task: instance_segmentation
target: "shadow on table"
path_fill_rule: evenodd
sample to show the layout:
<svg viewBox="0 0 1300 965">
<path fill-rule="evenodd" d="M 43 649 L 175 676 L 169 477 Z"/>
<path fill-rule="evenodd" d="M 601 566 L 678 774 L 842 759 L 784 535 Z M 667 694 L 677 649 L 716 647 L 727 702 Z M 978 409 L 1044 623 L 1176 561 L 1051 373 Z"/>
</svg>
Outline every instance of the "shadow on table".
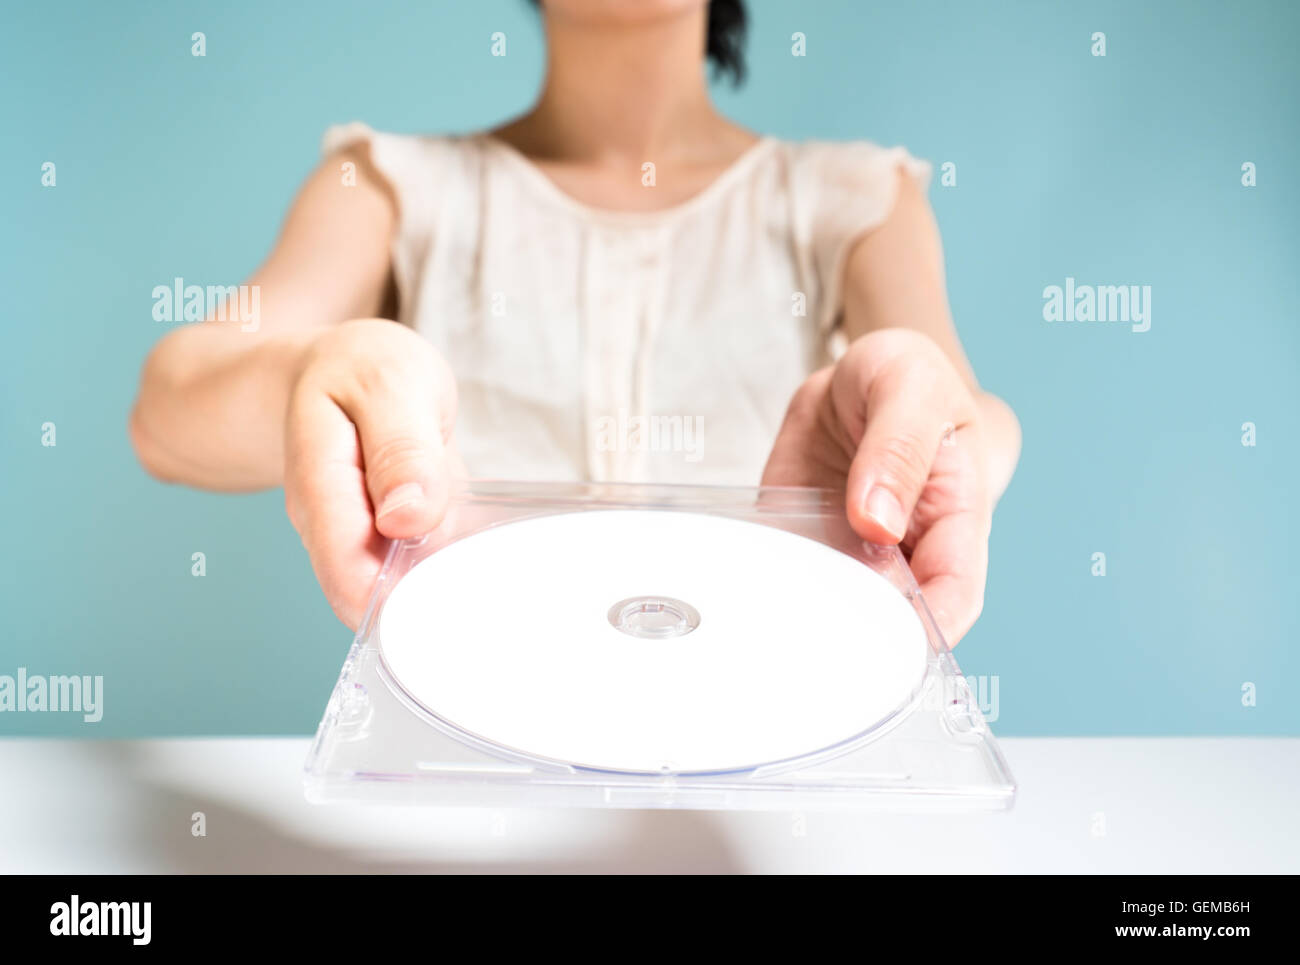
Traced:
<svg viewBox="0 0 1300 965">
<path fill-rule="evenodd" d="M 239 801 L 219 801 L 158 780 L 157 768 L 147 766 L 143 753 L 131 743 L 107 741 L 84 745 L 95 766 L 115 769 L 115 779 L 132 787 L 136 806 L 134 821 L 122 830 L 124 844 L 142 864 L 171 873 L 381 873 L 729 873 L 743 870 L 713 815 L 706 812 L 678 811 L 618 811 L 613 833 L 601 833 L 575 845 L 573 856 L 510 856 L 506 847 L 484 849 L 496 853 L 469 860 L 461 852 L 445 860 L 427 857 L 429 842 L 421 842 L 418 850 L 426 854 L 406 860 L 358 855 L 356 845 L 334 847 L 324 841 L 297 834 L 254 807 L 241 807 Z M 189 815 L 202 810 L 210 833 L 205 838 L 191 835 Z M 437 807 L 425 811 L 437 816 Z"/>
</svg>

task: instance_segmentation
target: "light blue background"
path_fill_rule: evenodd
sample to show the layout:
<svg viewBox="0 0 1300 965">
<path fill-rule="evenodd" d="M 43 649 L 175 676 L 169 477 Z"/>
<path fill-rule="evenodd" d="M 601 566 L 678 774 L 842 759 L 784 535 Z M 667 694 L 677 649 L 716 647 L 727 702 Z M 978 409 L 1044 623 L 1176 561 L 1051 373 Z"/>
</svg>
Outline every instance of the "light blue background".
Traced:
<svg viewBox="0 0 1300 965">
<path fill-rule="evenodd" d="M 911 2 L 752 3 L 749 84 L 718 99 L 739 122 L 785 137 L 869 138 L 958 166 L 958 186 L 930 191 L 946 243 L 954 314 L 983 383 L 1012 401 L 1024 425 L 1025 456 L 996 519 L 986 615 L 957 652 L 966 673 L 999 675 L 999 734 L 1300 734 L 1294 687 L 1300 343 L 1296 270 L 1300 263 L 1300 72 L 1294 52 L 1300 6 L 1290 2 Z M 104 3 L 6 3 L 0 39 L 4 78 L 0 189 L 3 198 L 2 523 L 0 672 L 104 674 L 105 719 L 91 727 L 72 714 L 0 714 L 0 734 L 124 735 L 306 733 L 314 728 L 350 640 L 318 592 L 278 494 L 214 496 L 153 483 L 133 462 L 124 429 L 140 361 L 164 328 L 151 319 L 151 288 L 175 277 L 234 285 L 261 260 L 328 124 L 354 119 L 398 131 L 461 131 L 490 125 L 528 106 L 542 72 L 539 26 L 524 1 Z M 1044 323 L 1041 290 L 1069 276 L 1082 283 L 1152 285 L 1153 328 Z M 489 35 L 501 29 L 510 38 L 507 58 L 489 57 Z M 207 33 L 207 58 L 190 57 L 190 34 Z M 1106 31 L 1107 57 L 1090 57 L 1090 34 Z M 207 578 L 189 575 L 193 551 L 207 553 Z M 1259 186 L 1242 188 L 1240 165 L 1257 163 Z M 39 185 L 45 160 L 57 163 L 57 188 Z M 807 57 L 790 56 L 790 34 L 807 34 Z M 57 423 L 57 448 L 40 446 L 43 422 Z M 1258 447 L 1240 445 L 1244 421 L 1258 424 Z M 1108 576 L 1089 575 L 1093 552 L 1107 553 Z M 1244 681 L 1257 684 L 1258 707 L 1241 706 Z"/>
</svg>

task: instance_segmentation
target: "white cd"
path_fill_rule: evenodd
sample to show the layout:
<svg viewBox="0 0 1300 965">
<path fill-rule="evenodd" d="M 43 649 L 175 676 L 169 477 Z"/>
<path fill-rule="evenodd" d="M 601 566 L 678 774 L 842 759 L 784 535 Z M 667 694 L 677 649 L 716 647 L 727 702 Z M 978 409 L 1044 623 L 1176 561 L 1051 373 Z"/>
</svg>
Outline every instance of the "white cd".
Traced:
<svg viewBox="0 0 1300 965">
<path fill-rule="evenodd" d="M 928 646 L 925 630 L 909 601 L 884 578 L 844 553 L 800 535 L 732 519 L 676 511 L 600 510 L 544 516 L 500 525 L 446 546 L 415 566 L 394 588 L 379 617 L 379 635 L 384 661 L 397 683 L 427 711 L 480 739 L 532 756 L 610 771 L 731 771 L 805 755 L 865 733 L 906 703 L 923 678 Z"/>
</svg>

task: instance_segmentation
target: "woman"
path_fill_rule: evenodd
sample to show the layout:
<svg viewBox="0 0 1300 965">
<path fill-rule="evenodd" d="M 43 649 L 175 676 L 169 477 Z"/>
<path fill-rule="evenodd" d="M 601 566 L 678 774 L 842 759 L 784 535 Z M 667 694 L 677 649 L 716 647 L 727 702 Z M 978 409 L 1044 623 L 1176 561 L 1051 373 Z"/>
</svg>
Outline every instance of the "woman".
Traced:
<svg viewBox="0 0 1300 965">
<path fill-rule="evenodd" d="M 273 252 L 250 281 L 262 294 L 259 325 L 214 321 L 173 331 L 154 348 L 145 365 L 130 431 L 141 461 L 158 478 L 226 491 L 284 485 L 287 507 L 332 607 L 346 624 L 358 625 L 386 539 L 419 536 L 438 524 L 455 475 L 840 486 L 852 526 L 867 540 L 902 544 L 941 628 L 954 643 L 971 627 L 982 605 L 991 514 L 1018 457 L 1019 429 L 1008 406 L 978 388 L 948 315 L 938 235 L 923 193 L 929 168 L 903 151 L 866 144 L 792 144 L 756 136 L 721 117 L 710 104 L 702 59 L 739 74 L 744 15 L 739 0 L 544 0 L 549 69 L 536 107 L 491 133 L 463 138 L 382 135 L 356 124 L 328 132 L 325 160 L 301 188 Z M 695 445 L 650 446 L 642 434 L 616 431 L 640 419 L 694 427 Z"/>
</svg>

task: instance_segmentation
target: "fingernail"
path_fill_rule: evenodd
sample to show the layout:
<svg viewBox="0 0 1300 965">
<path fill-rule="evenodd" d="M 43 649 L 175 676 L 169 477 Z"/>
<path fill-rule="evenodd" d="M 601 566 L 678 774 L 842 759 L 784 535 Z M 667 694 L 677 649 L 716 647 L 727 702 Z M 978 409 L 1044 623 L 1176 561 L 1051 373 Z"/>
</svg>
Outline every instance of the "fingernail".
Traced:
<svg viewBox="0 0 1300 965">
<path fill-rule="evenodd" d="M 393 490 L 385 497 L 376 513 L 377 520 L 418 502 L 424 498 L 424 491 L 419 483 L 408 483 L 399 486 Z"/>
<path fill-rule="evenodd" d="M 875 487 L 869 493 L 864 506 L 865 513 L 894 538 L 901 539 L 904 534 L 906 523 L 902 506 L 892 492 L 882 487 Z"/>
</svg>

